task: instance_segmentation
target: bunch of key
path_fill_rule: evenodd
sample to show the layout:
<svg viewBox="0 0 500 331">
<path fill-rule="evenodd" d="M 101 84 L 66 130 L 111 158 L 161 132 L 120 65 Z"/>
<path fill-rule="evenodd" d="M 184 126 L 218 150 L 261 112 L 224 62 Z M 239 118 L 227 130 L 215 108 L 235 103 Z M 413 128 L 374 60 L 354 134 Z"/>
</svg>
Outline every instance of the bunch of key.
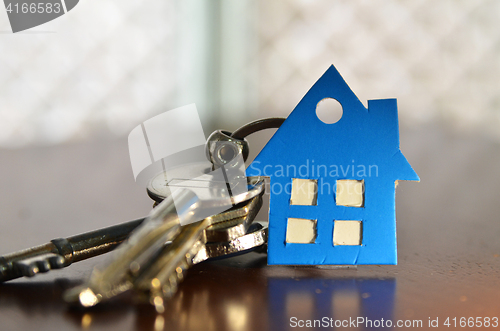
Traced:
<svg viewBox="0 0 500 331">
<path fill-rule="evenodd" d="M 228 257 L 255 250 L 265 253 L 267 242 L 267 227 L 259 222 L 253 222 L 261 206 L 265 187 L 263 177 L 244 177 L 244 161 L 248 155 L 248 144 L 244 137 L 249 134 L 262 129 L 280 126 L 284 119 L 267 119 L 250 123 L 234 132 L 216 131 L 209 137 L 206 145 L 207 155 L 212 164 L 212 169 L 203 169 L 207 163 L 193 163 L 178 168 L 181 174 L 186 174 L 186 167 L 193 172 L 204 174 L 192 180 L 176 176 L 174 171 L 160 173 L 151 180 L 148 186 L 148 193 L 155 201 L 155 206 L 147 217 L 118 225 L 67 238 L 54 239 L 49 243 L 0 257 L 0 283 L 20 277 L 29 277 L 54 269 L 64 268 L 75 262 L 113 251 L 106 264 L 95 267 L 89 280 L 84 284 L 65 293 L 65 301 L 78 303 L 84 307 L 90 307 L 130 290 L 136 291 L 138 297 L 150 303 L 160 313 L 164 311 L 164 302 L 174 295 L 187 270 L 193 265 L 210 259 Z"/>
</svg>

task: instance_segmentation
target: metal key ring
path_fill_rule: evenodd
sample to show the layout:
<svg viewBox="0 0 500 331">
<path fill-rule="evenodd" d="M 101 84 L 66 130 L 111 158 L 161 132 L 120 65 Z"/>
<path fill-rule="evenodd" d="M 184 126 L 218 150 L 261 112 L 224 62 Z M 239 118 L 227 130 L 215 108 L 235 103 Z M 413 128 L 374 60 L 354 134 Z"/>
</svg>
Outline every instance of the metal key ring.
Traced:
<svg viewBox="0 0 500 331">
<path fill-rule="evenodd" d="M 264 118 L 249 123 L 239 128 L 232 133 L 227 131 L 221 130 L 214 131 L 207 140 L 206 145 L 206 151 L 207 157 L 215 167 L 223 166 L 233 160 L 240 152 L 245 162 L 247 160 L 249 153 L 248 141 L 244 138 L 249 135 L 265 129 L 278 128 L 282 125 L 286 118 Z"/>
<path fill-rule="evenodd" d="M 279 128 L 287 118 L 274 117 L 272 118 L 266 118 L 257 120 L 249 123 L 239 128 L 231 134 L 231 137 L 237 139 L 241 140 L 249 135 L 262 130 L 266 129 L 275 128 Z"/>
</svg>

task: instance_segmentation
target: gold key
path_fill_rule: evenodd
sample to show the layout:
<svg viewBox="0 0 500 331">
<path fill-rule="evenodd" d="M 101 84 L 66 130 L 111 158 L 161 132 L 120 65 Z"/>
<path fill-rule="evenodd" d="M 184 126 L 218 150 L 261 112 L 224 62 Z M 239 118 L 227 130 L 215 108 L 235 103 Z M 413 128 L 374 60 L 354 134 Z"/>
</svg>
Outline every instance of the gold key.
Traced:
<svg viewBox="0 0 500 331">
<path fill-rule="evenodd" d="M 87 285 L 68 291 L 64 298 L 69 301 L 78 301 L 82 305 L 86 307 L 92 306 L 104 300 L 109 299 L 123 292 L 133 288 L 135 279 L 144 272 L 145 266 L 150 265 L 166 242 L 172 241 L 181 231 L 181 218 L 185 221 L 200 219 L 200 215 L 211 215 L 222 207 L 248 202 L 252 199 L 262 194 L 264 190 L 263 179 L 255 177 L 248 179 L 248 191 L 232 196 L 226 193 L 215 194 L 211 191 L 207 196 L 203 196 L 203 191 L 196 194 L 192 191 L 185 189 L 178 190 L 161 202 L 152 212 L 146 221 L 137 230 L 133 232 L 129 239 L 114 252 L 112 261 L 102 270 L 95 269 Z M 185 225 L 194 228 L 206 228 L 212 224 L 231 221 L 246 215 L 249 211 L 240 207 L 209 217 L 205 217 L 201 222 Z"/>
<path fill-rule="evenodd" d="M 233 231 L 241 224 L 250 224 L 257 214 L 262 204 L 262 192 L 241 209 L 245 211 L 245 216 L 225 221 L 221 214 L 206 218 L 202 221 L 184 226 L 169 246 L 165 247 L 155 260 L 138 276 L 133 285 L 135 289 L 148 295 L 150 303 L 155 306 L 158 312 L 163 311 L 163 302 L 175 294 L 178 284 L 184 277 L 186 270 L 194 264 L 208 258 L 213 257 L 217 253 L 221 254 L 224 250 L 214 251 L 209 250 L 212 245 L 205 245 L 209 242 L 228 243 L 235 245 L 238 238 L 243 238 L 246 233 L 242 234 L 238 231 Z M 255 241 L 250 245 L 244 244 L 241 240 L 238 249 L 242 250 L 247 247 L 256 245 Z M 233 253 L 237 250 L 226 249 L 227 254 Z M 214 236 L 214 232 L 219 232 L 219 236 Z M 225 233 L 224 238 L 221 233 Z M 224 247 L 220 245 L 216 247 Z"/>
</svg>

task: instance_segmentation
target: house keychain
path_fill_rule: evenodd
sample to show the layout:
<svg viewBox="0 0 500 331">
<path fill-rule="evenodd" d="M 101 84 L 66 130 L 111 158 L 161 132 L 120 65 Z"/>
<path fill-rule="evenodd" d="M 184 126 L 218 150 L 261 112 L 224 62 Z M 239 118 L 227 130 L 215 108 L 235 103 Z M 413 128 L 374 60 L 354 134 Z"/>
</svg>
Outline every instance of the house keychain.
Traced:
<svg viewBox="0 0 500 331">
<path fill-rule="evenodd" d="M 163 300 L 171 297 L 188 266 L 213 257 L 229 256 L 267 246 L 268 264 L 289 265 L 334 265 L 397 264 L 395 205 L 395 188 L 399 180 L 420 180 L 399 149 L 397 106 L 395 99 L 369 100 L 366 109 L 332 65 L 307 93 L 287 118 L 269 118 L 250 123 L 233 132 L 216 131 L 208 138 L 205 149 L 212 168 L 200 168 L 196 165 L 179 167 L 180 173 L 186 176 L 186 168 L 202 175 L 189 181 L 172 178 L 161 172 L 149 184 L 148 193 L 157 205 L 145 223 L 143 219 L 65 239 L 56 239 L 45 245 L 0 257 L 0 282 L 64 267 L 74 262 L 107 252 L 129 237 L 113 255 L 111 263 L 94 275 L 88 283 L 67 293 L 66 298 L 89 307 L 131 288 L 144 293 L 160 313 L 163 308 Z M 244 163 L 249 151 L 245 136 L 267 128 L 279 128 L 245 172 Z M 258 223 L 251 225 L 261 205 L 264 191 L 263 177 L 270 177 L 269 230 Z M 318 106 L 325 102 L 338 102 L 342 108 L 342 117 L 336 121 L 324 122 L 317 112 Z"/>
<path fill-rule="evenodd" d="M 336 265 L 397 264 L 397 252 L 395 206 L 395 188 L 399 180 L 420 180 L 400 150 L 396 99 L 370 100 L 366 109 L 332 64 L 307 93 L 247 169 L 247 176 L 270 176 L 270 194 L 268 264 L 289 265 Z M 342 108 L 342 116 L 336 123 L 325 123 L 318 117 L 317 108 L 322 102 L 339 102 Z"/>
</svg>

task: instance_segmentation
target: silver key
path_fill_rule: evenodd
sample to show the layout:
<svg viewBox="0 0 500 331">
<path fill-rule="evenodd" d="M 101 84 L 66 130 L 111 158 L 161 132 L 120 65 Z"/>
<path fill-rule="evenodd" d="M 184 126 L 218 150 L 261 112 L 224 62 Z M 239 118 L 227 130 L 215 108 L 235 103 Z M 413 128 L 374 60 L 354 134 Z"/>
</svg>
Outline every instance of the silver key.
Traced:
<svg viewBox="0 0 500 331">
<path fill-rule="evenodd" d="M 32 277 L 40 273 L 45 273 L 51 270 L 64 268 L 76 262 L 107 253 L 115 248 L 121 243 L 128 238 L 131 232 L 143 222 L 144 218 L 109 227 L 66 238 L 53 239 L 49 243 L 5 255 L 0 257 L 0 283 L 22 277 Z M 237 226 L 231 226 L 231 233 L 214 228 L 207 232 L 207 237 L 209 241 L 224 241 L 245 234 L 249 224 L 247 223 L 242 223 Z M 242 212 L 249 212 L 248 206 L 243 206 Z"/>
<path fill-rule="evenodd" d="M 181 227 L 180 218 L 195 220 L 207 217 L 200 217 L 211 213 L 215 210 L 220 210 L 221 207 L 239 204 L 262 194 L 264 189 L 263 180 L 259 178 L 249 178 L 249 191 L 233 196 L 221 194 L 216 196 L 211 193 L 204 197 L 199 191 L 197 196 L 191 191 L 183 189 L 175 192 L 156 207 L 145 222 L 133 233 L 129 239 L 114 252 L 113 260 L 102 270 L 95 269 L 87 285 L 69 291 L 65 297 L 68 301 L 79 301 L 84 307 L 92 306 L 103 300 L 113 297 L 133 287 L 133 281 L 153 259 L 166 242 L 171 241 L 180 233 Z M 240 209 L 237 209 L 210 217 L 208 221 L 198 222 L 204 224 L 205 228 L 212 224 L 223 222 L 240 217 L 246 213 Z M 175 205 L 183 207 L 178 209 L 178 214 L 175 213 Z"/>
<path fill-rule="evenodd" d="M 164 298 L 168 299 L 175 294 L 178 284 L 182 280 L 187 269 L 193 265 L 196 257 L 196 261 L 201 262 L 205 252 L 206 258 L 215 257 L 209 254 L 216 254 L 211 248 L 207 248 L 207 244 L 210 240 L 209 237 L 210 229 L 216 228 L 220 229 L 219 232 L 225 232 L 224 240 L 216 240 L 216 244 L 230 242 L 244 236 L 232 229 L 239 226 L 235 222 L 240 224 L 251 223 L 257 214 L 262 203 L 262 197 L 259 195 L 248 204 L 249 212 L 246 216 L 228 223 L 227 221 L 221 221 L 219 215 L 207 218 L 200 222 L 187 225 L 183 227 L 178 236 L 175 237 L 170 245 L 164 248 L 160 254 L 154 259 L 134 281 L 133 285 L 136 290 L 149 294 L 151 304 L 155 305 L 159 311 L 162 306 Z M 227 254 L 234 252 L 228 249 Z M 217 252 L 222 253 L 223 249 Z M 221 239 L 221 237 L 215 239 Z"/>
<path fill-rule="evenodd" d="M 0 257 L 0 283 L 15 279 L 21 277 L 32 277 L 40 273 L 45 273 L 51 270 L 64 268 L 76 262 L 80 261 L 109 252 L 115 248 L 121 243 L 128 238 L 131 232 L 141 224 L 145 218 L 140 219 L 70 237 L 54 239 L 48 243 L 5 255 Z M 207 232 L 209 241 L 220 241 L 229 240 L 228 231 L 218 231 L 216 227 Z M 246 233 L 249 223 L 243 223 L 236 226 L 231 227 L 231 235 L 233 238 Z M 242 212 L 249 212 L 249 208 L 245 206 Z"/>
<path fill-rule="evenodd" d="M 161 252 L 160 257 L 154 261 L 154 266 L 148 269 L 147 273 L 138 278 L 134 284 L 136 289 L 140 291 L 144 301 L 148 300 L 155 308 L 158 313 L 164 313 L 164 302 L 175 294 L 179 282 L 183 280 L 186 269 L 191 266 L 205 261 L 220 258 L 226 258 L 256 250 L 260 248 L 259 252 L 265 252 L 266 250 L 261 248 L 267 244 L 268 228 L 259 223 L 252 224 L 247 233 L 243 235 L 226 242 L 210 242 L 203 244 L 198 248 L 194 248 L 190 251 L 197 250 L 197 253 L 193 255 L 185 255 L 184 259 L 178 267 L 171 270 L 170 275 L 167 271 L 168 265 L 172 265 L 170 261 L 164 261 L 171 258 L 170 254 L 173 247 L 169 246 L 165 248 L 165 252 Z M 166 280 L 162 283 L 161 279 L 162 273 Z M 161 282 L 156 286 L 154 286 L 156 282 Z"/>
<path fill-rule="evenodd" d="M 206 243 L 200 251 L 193 257 L 192 261 L 193 265 L 205 261 L 224 257 L 225 258 L 253 251 L 261 252 L 266 252 L 265 246 L 267 246 L 268 232 L 268 228 L 259 222 L 255 222 L 250 227 L 247 233 L 226 242 L 222 241 Z"/>
</svg>

